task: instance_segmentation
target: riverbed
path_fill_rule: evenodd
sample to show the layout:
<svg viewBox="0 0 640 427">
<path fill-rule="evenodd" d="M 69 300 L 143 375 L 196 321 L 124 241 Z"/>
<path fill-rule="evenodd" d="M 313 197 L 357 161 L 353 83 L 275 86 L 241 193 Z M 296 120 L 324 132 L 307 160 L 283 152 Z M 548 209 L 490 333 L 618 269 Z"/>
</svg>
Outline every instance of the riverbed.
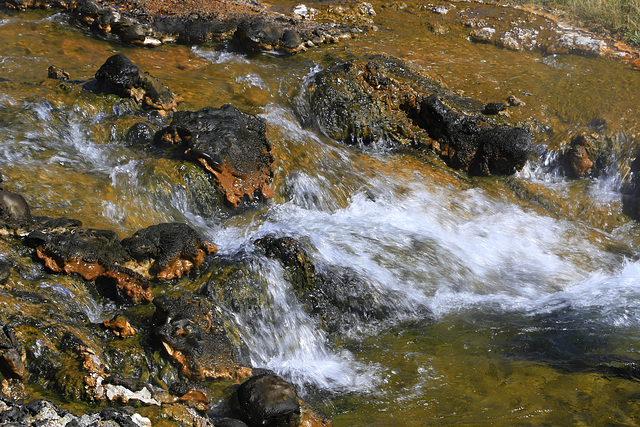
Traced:
<svg viewBox="0 0 640 427">
<path fill-rule="evenodd" d="M 290 56 L 271 53 L 245 54 L 226 44 L 191 46 L 171 44 L 150 48 L 123 46 L 116 40 L 96 37 L 64 13 L 55 10 L 16 12 L 0 8 L 0 79 L 0 145 L 0 163 L 4 188 L 20 193 L 38 215 L 77 217 L 85 226 L 113 230 L 123 238 L 143 227 L 167 221 L 187 222 L 219 247 L 218 257 L 244 258 L 266 289 L 263 306 L 250 308 L 221 302 L 226 317 L 247 349 L 253 366 L 271 369 L 298 387 L 299 394 L 331 415 L 335 426 L 448 425 L 637 425 L 640 421 L 640 262 L 637 255 L 640 227 L 623 213 L 623 193 L 639 135 L 640 73 L 615 60 L 574 55 L 545 55 L 537 50 L 517 52 L 468 40 L 468 30 L 423 3 L 374 4 L 376 32 Z M 514 176 L 473 177 L 450 168 L 435 154 L 394 152 L 383 145 L 347 147 L 324 136 L 301 116 L 300 97 L 310 78 L 337 58 L 362 57 L 368 54 L 384 54 L 401 59 L 453 91 L 483 102 L 503 102 L 512 94 L 527 104 L 509 108 L 509 120 L 533 128 L 537 154 Z M 122 53 L 183 97 L 182 111 L 229 104 L 263 118 L 276 155 L 275 198 L 237 215 L 195 209 L 168 162 L 126 140 L 126 132 L 136 121 L 132 102 L 99 98 L 81 88 L 113 53 Z M 384 321 L 355 322 L 331 333 L 297 300 L 280 263 L 255 255 L 255 241 L 271 233 L 307 241 L 316 264 L 355 275 L 395 311 Z M 608 163 L 598 175 L 572 180 L 560 171 L 556 153 L 578 132 L 597 132 L 615 145 Z M 117 308 L 84 290 L 73 289 L 80 308 L 95 324 L 112 317 Z M 454 2 L 442 4 L 479 13 L 502 13 L 496 6 Z M 48 65 L 63 67 L 72 77 L 68 84 L 46 78 Z M 181 288 L 160 287 L 153 292 L 180 294 Z M 33 393 L 58 400 L 40 389 L 32 377 Z M 190 292 L 197 285 L 185 279 L 178 284 Z M 24 278 L 15 286 L 40 286 Z M 6 249 L 5 258 L 18 256 Z M 434 23 L 446 29 L 432 31 Z"/>
</svg>

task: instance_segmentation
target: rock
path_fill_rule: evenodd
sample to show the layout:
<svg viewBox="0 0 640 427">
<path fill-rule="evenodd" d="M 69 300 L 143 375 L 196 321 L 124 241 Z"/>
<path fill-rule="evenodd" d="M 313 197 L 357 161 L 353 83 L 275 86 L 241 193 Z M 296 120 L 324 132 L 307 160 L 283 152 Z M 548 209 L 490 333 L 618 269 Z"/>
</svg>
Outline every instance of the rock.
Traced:
<svg viewBox="0 0 640 427">
<path fill-rule="evenodd" d="M 152 300 L 149 279 L 168 280 L 180 277 L 199 267 L 204 261 L 206 255 L 216 251 L 215 246 L 203 240 L 202 236 L 186 224 L 176 223 L 165 223 L 148 227 L 137 232 L 131 237 L 122 240 L 112 231 L 78 227 L 68 228 L 48 228 L 43 226 L 27 236 L 24 242 L 36 249 L 36 254 L 52 272 L 77 273 L 87 280 L 96 281 L 96 285 L 115 299 L 127 299 L 136 303 Z M 51 225 L 70 220 L 62 219 L 44 223 Z"/>
<path fill-rule="evenodd" d="M 223 378 L 236 380 L 251 375 L 251 368 L 240 365 L 234 348 L 224 329 L 222 322 L 217 314 L 214 306 L 204 298 L 184 293 L 179 299 L 165 295 L 157 297 L 153 300 L 156 310 L 154 315 L 155 333 L 162 343 L 168 354 L 180 368 L 181 375 L 193 381 L 198 381 L 208 378 L 214 379 Z"/>
<path fill-rule="evenodd" d="M 329 67 L 315 75 L 308 89 L 310 109 L 317 126 L 324 134 L 342 143 L 368 145 L 381 141 L 388 141 L 395 145 L 415 146 L 420 144 L 420 128 L 414 127 L 403 109 L 415 104 L 418 94 L 392 77 L 380 63 L 373 61 L 349 61 Z"/>
<path fill-rule="evenodd" d="M 485 27 L 472 30 L 469 35 L 471 40 L 475 42 L 491 43 L 495 34 L 496 30 L 490 27 Z"/>
<path fill-rule="evenodd" d="M 153 46 L 165 43 L 179 42 L 188 44 L 226 41 L 233 38 L 240 47 L 252 50 L 274 50 L 287 53 L 305 51 L 308 46 L 331 42 L 365 32 L 368 28 L 334 22 L 320 23 L 311 20 L 317 11 L 299 5 L 291 19 L 264 6 L 255 0 L 225 0 L 171 3 L 148 0 L 124 0 L 116 4 L 93 0 L 79 0 L 71 2 L 63 0 L 35 1 L 28 0 L 8 0 L 6 4 L 8 8 L 19 9 L 46 7 L 59 7 L 68 10 L 80 21 L 101 35 L 116 34 L 125 42 L 138 45 Z M 359 14 L 369 17 L 376 14 L 369 2 L 356 5 Z"/>
<path fill-rule="evenodd" d="M 142 122 L 138 122 L 131 127 L 126 134 L 125 139 L 129 144 L 136 145 L 140 145 L 150 143 L 153 141 L 154 136 L 156 132 L 149 123 Z"/>
<path fill-rule="evenodd" d="M 0 260 L 0 285 L 1 285 L 5 284 L 8 280 L 12 270 L 12 264 L 4 260 Z"/>
<path fill-rule="evenodd" d="M 281 24 L 277 21 L 264 19 L 245 19 L 240 22 L 234 35 L 234 42 L 246 51 L 251 51 L 255 52 L 277 50 L 292 53 L 302 50 L 302 40 L 299 34 L 293 29 Z"/>
<path fill-rule="evenodd" d="M 156 140 L 175 144 L 180 143 L 188 150 L 188 155 L 199 162 L 213 175 L 224 192 L 227 202 L 236 208 L 243 199 L 253 199 L 256 193 L 266 199 L 273 197 L 274 193 L 270 186 L 274 173 L 274 164 L 273 147 L 266 137 L 266 125 L 261 118 L 243 113 L 228 104 L 218 108 L 209 107 L 195 112 L 177 112 L 169 126 L 156 134 Z"/>
<path fill-rule="evenodd" d="M 29 206 L 25 199 L 20 195 L 4 190 L 0 190 L 0 226 L 7 233 L 14 230 L 19 232 L 28 228 L 33 223 L 33 219 L 31 215 Z"/>
<path fill-rule="evenodd" d="M 87 280 L 98 280 L 99 285 L 106 288 L 118 298 L 130 299 L 135 303 L 152 300 L 148 279 L 127 266 L 134 267 L 128 263 L 131 258 L 113 231 L 79 228 L 77 229 L 45 233 L 41 231 L 35 231 L 29 234 L 25 242 L 31 246 L 35 247 L 37 256 L 44 261 L 46 267 L 54 272 L 77 273 Z"/>
<path fill-rule="evenodd" d="M 70 77 L 69 73 L 60 68 L 57 67 L 52 65 L 48 69 L 48 78 L 53 79 L 61 80 L 65 81 L 70 79 Z"/>
<path fill-rule="evenodd" d="M 476 108 L 477 102 L 451 94 L 436 83 L 416 73 L 407 70 L 408 66 L 398 61 L 378 57 L 368 61 L 354 60 L 345 62 L 319 72 L 309 86 L 309 109 L 318 128 L 329 137 L 345 143 L 369 145 L 380 142 L 386 148 L 432 148 L 452 167 L 465 170 L 472 174 L 511 174 L 523 167 L 532 149 L 531 135 L 526 130 L 519 128 L 499 128 L 483 120 L 464 114 L 444 105 L 437 94 L 445 94 L 447 99 L 467 109 Z"/>
<path fill-rule="evenodd" d="M 562 35 L 547 47 L 547 53 L 557 54 L 560 53 L 576 53 L 589 56 L 602 56 L 607 49 L 607 45 L 604 41 L 585 35 L 577 33 L 566 33 Z"/>
<path fill-rule="evenodd" d="M 290 237 L 277 237 L 269 235 L 256 241 L 255 244 L 265 250 L 265 254 L 269 257 L 277 259 L 281 262 L 286 272 L 288 280 L 291 284 L 305 307 L 311 314 L 319 316 L 327 329 L 332 332 L 347 328 L 353 324 L 358 324 L 364 322 L 369 323 L 389 318 L 394 311 L 394 295 L 380 296 L 355 274 L 351 274 L 347 271 L 336 271 L 328 267 L 317 268 L 304 245 L 300 242 Z"/>
<path fill-rule="evenodd" d="M 173 94 L 169 89 L 148 73 L 142 71 L 125 56 L 121 54 L 116 54 L 107 59 L 97 72 L 95 76 L 96 80 L 107 90 L 112 91 L 122 97 L 132 98 L 138 103 L 157 110 L 168 111 L 176 111 L 178 105 L 184 98 Z"/>
<path fill-rule="evenodd" d="M 276 375 L 262 374 L 251 378 L 239 386 L 236 393 L 238 417 L 251 426 L 296 426 L 300 424 L 300 403 L 294 386 Z"/>
<path fill-rule="evenodd" d="M 2 325 L 0 332 L 0 372 L 5 378 L 9 379 L 14 378 L 23 381 L 26 379 L 27 372 L 25 366 L 26 358 L 26 354 L 22 345 L 18 340 L 12 327 L 8 325 Z"/>
<path fill-rule="evenodd" d="M 130 238 L 123 239 L 122 244 L 126 251 L 142 265 L 149 265 L 148 274 L 160 280 L 170 280 L 174 278 L 179 278 L 200 266 L 204 262 L 206 255 L 217 252 L 215 245 L 206 242 L 200 234 L 184 223 L 162 223 L 164 224 L 153 225 L 138 231 Z"/>
<path fill-rule="evenodd" d="M 513 95 L 510 95 L 507 99 L 508 104 L 512 106 L 518 106 L 518 107 L 527 105 L 523 102 L 523 101 Z"/>
<path fill-rule="evenodd" d="M 117 336 L 121 338 L 126 338 L 135 335 L 136 332 L 126 318 L 127 317 L 121 316 L 116 316 L 110 320 L 104 320 L 103 323 L 104 326 L 109 329 Z"/>
<path fill-rule="evenodd" d="M 507 105 L 503 103 L 487 103 L 482 111 L 483 114 L 487 115 L 491 115 L 498 114 L 498 113 L 507 109 Z"/>
<path fill-rule="evenodd" d="M 569 175 L 576 178 L 579 178 L 590 172 L 594 164 L 594 162 L 589 159 L 586 147 L 586 144 L 583 138 L 578 137 L 572 141 L 571 147 L 564 153 L 567 170 Z"/>
<path fill-rule="evenodd" d="M 275 374 L 265 373 L 252 377 L 240 385 L 232 396 L 229 405 L 231 419 L 239 419 L 250 427 L 269 426 L 276 427 L 327 427 L 332 426 L 332 421 L 327 415 L 316 409 L 311 407 L 299 398 L 294 386 Z M 240 427 L 242 425 L 229 421 L 227 425 Z"/>
<path fill-rule="evenodd" d="M 8 426 L 66 426 L 71 427 L 94 426 L 133 427 L 151 427 L 151 420 L 136 413 L 129 412 L 124 408 L 106 408 L 99 411 L 77 416 L 66 410 L 60 408 L 49 400 L 37 399 L 23 405 L 15 404 L 6 405 L 0 409 L 0 424 Z"/>
<path fill-rule="evenodd" d="M 475 118 L 454 111 L 443 104 L 437 95 L 432 95 L 422 100 L 420 116 L 431 137 L 439 142 L 441 152 L 450 165 L 456 168 L 467 170 L 471 175 L 511 174 L 523 168 L 532 150 L 532 138 L 529 132 L 521 128 L 495 128 Z"/>
</svg>

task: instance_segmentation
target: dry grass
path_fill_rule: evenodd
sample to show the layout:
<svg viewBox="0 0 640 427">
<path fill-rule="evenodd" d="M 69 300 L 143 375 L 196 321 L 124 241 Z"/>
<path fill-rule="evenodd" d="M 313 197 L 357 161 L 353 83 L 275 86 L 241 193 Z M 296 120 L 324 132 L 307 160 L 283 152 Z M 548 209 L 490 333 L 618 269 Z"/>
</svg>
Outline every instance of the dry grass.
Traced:
<svg viewBox="0 0 640 427">
<path fill-rule="evenodd" d="M 579 21 L 588 26 L 600 30 L 605 30 L 615 37 L 636 44 L 640 45 L 640 0 L 517 0 L 517 2 L 528 5 L 559 9 L 565 12 L 569 17 Z"/>
</svg>

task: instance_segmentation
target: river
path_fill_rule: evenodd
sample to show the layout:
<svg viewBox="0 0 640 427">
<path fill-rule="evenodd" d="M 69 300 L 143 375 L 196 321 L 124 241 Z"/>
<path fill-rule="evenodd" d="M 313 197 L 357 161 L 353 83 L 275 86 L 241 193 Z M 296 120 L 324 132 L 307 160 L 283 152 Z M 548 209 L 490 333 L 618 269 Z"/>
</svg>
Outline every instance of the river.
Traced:
<svg viewBox="0 0 640 427">
<path fill-rule="evenodd" d="M 249 308 L 222 302 L 225 314 L 248 349 L 253 365 L 271 369 L 298 386 L 300 393 L 332 416 L 335 426 L 450 425 L 631 425 L 640 424 L 640 262 L 637 255 L 640 227 L 622 213 L 622 188 L 639 132 L 640 74 L 613 60 L 509 51 L 491 45 L 470 43 L 452 23 L 444 36 L 427 30 L 425 22 L 436 19 L 429 10 L 375 5 L 377 33 L 313 49 L 295 56 L 247 55 L 223 46 L 165 45 L 153 48 L 133 48 L 93 37 L 65 14 L 54 11 L 0 12 L 0 77 L 9 81 L 0 83 L 0 165 L 6 189 L 22 194 L 37 214 L 78 218 L 87 226 L 115 230 L 122 238 L 143 227 L 166 221 L 187 222 L 220 248 L 217 256 L 247 260 L 249 270 L 265 285 L 264 305 Z M 511 108 L 511 120 L 539 124 L 534 139 L 540 155 L 514 176 L 473 178 L 445 166 L 435 155 L 421 158 L 376 147 L 345 147 L 323 136 L 300 120 L 299 96 L 307 80 L 327 63 L 327 57 L 383 53 L 404 59 L 449 87 L 484 102 L 499 102 L 514 94 L 526 101 L 526 107 Z M 275 199 L 236 216 L 217 211 L 205 216 L 189 203 L 189 196 L 159 157 L 126 141 L 126 132 L 135 121 L 129 101 L 100 100 L 80 88 L 110 55 L 120 52 L 185 98 L 182 110 L 229 104 L 266 120 L 268 137 L 276 149 Z M 372 292 L 394 310 L 384 321 L 354 322 L 329 334 L 297 299 L 279 262 L 256 255 L 255 239 L 271 234 L 295 237 L 309 243 L 314 262 L 329 269 L 345 271 L 365 281 Z M 606 122 L 606 134 L 620 146 L 611 164 L 598 177 L 572 180 L 560 175 L 545 146 L 556 148 L 597 120 Z M 115 307 L 82 290 L 73 289 L 81 309 L 95 323 L 111 317 Z M 63 67 L 77 83 L 61 89 L 57 81 L 45 79 L 48 65 Z"/>
</svg>

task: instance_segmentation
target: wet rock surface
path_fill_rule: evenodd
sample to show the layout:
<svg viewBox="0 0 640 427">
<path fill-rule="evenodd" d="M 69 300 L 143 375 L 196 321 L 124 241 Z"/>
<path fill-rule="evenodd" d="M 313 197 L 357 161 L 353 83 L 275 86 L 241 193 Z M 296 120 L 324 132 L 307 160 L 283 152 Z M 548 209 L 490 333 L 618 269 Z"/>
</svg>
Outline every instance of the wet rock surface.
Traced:
<svg viewBox="0 0 640 427">
<path fill-rule="evenodd" d="M 364 321 L 370 323 L 389 318 L 395 309 L 393 305 L 393 295 L 387 295 L 380 297 L 377 292 L 355 273 L 351 274 L 347 271 L 338 271 L 325 267 L 317 268 L 304 244 L 291 237 L 279 237 L 268 235 L 255 242 L 257 246 L 263 248 L 267 256 L 279 260 L 285 269 L 289 280 L 297 294 L 309 312 L 320 317 L 329 331 L 335 331 L 347 329 L 351 325 Z"/>
<path fill-rule="evenodd" d="M 274 173 L 274 148 L 266 137 L 266 124 L 261 118 L 243 113 L 231 105 L 225 105 L 220 108 L 206 108 L 193 112 L 177 112 L 169 126 L 156 133 L 156 141 L 181 145 L 186 150 L 189 157 L 197 161 L 216 178 L 218 184 L 224 192 L 226 201 L 235 208 L 244 199 L 253 199 L 256 194 L 265 199 L 273 197 L 273 191 L 270 186 Z"/>
<path fill-rule="evenodd" d="M 167 353 L 180 367 L 181 375 L 193 381 L 199 381 L 207 378 L 216 379 L 224 378 L 231 379 L 238 379 L 251 375 L 251 368 L 241 365 L 237 351 L 232 344 L 213 305 L 205 299 L 194 295 L 185 294 L 178 298 L 167 296 L 156 297 L 153 302 L 157 310 L 154 315 L 155 333 L 161 341 Z"/>
<path fill-rule="evenodd" d="M 148 108 L 164 111 L 175 111 L 183 98 L 174 94 L 165 86 L 159 81 L 148 73 L 143 71 L 126 57 L 122 54 L 116 54 L 107 59 L 107 60 L 96 73 L 95 78 L 105 91 L 112 91 L 118 95 L 124 97 L 132 98 L 138 103 Z"/>
<path fill-rule="evenodd" d="M 273 373 L 262 373 L 252 377 L 236 388 L 228 404 L 228 417 L 219 425 L 238 426 L 246 425 L 250 427 L 267 426 L 300 427 L 304 426 L 315 427 L 327 427 L 332 425 L 330 418 L 320 411 L 311 407 L 299 398 L 294 386 Z"/>
<path fill-rule="evenodd" d="M 5 234 L 25 236 L 24 243 L 34 248 L 37 256 L 51 272 L 78 273 L 86 280 L 94 281 L 112 297 L 137 302 L 152 300 L 149 279 L 168 280 L 179 278 L 200 266 L 208 255 L 217 251 L 215 245 L 206 242 L 200 234 L 185 224 L 177 223 L 157 224 L 138 231 L 131 237 L 121 240 L 114 231 L 84 228 L 80 221 L 63 218 L 32 217 L 26 200 L 17 194 L 0 190 L 0 225 Z"/>
<path fill-rule="evenodd" d="M 445 96 L 448 102 L 466 107 L 474 105 L 473 101 L 450 95 L 444 89 L 422 77 L 408 74 L 396 61 L 375 58 L 367 61 L 349 61 L 324 70 L 317 74 L 308 89 L 310 108 L 317 126 L 327 135 L 339 141 L 355 144 L 389 144 L 393 147 L 430 148 L 437 152 L 452 167 L 465 170 L 474 175 L 512 174 L 523 167 L 532 151 L 532 135 L 526 129 L 510 126 L 497 126 L 445 104 L 439 94 Z M 490 107 L 491 111 L 502 108 L 502 104 Z M 400 81 L 409 77 L 409 82 Z"/>
<path fill-rule="evenodd" d="M 109 408 L 79 416 L 73 414 L 66 410 L 62 409 L 52 402 L 44 399 L 37 399 L 20 406 L 11 402 L 0 402 L 0 421 L 3 425 L 20 426 L 71 426 L 106 425 L 122 427 L 144 427 L 151 426 L 151 420 L 136 413 L 131 409 L 123 409 Z"/>
<path fill-rule="evenodd" d="M 20 380 L 25 380 L 27 374 L 25 366 L 26 358 L 26 354 L 22 345 L 18 340 L 12 327 L 8 325 L 2 325 L 0 333 L 0 371 L 5 378 L 9 379 L 14 378 Z"/>
</svg>

